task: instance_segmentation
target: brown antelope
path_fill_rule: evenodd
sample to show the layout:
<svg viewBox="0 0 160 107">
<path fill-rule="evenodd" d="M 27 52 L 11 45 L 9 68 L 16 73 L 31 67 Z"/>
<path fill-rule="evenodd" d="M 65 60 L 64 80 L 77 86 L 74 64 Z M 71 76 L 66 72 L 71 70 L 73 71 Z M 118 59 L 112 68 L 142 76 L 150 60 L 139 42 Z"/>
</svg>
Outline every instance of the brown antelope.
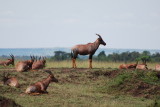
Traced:
<svg viewBox="0 0 160 107">
<path fill-rule="evenodd" d="M 10 64 L 14 66 L 14 56 L 12 54 L 10 55 L 11 59 L 7 59 L 6 61 L 0 61 L 0 65 L 7 66 L 11 65 Z"/>
<path fill-rule="evenodd" d="M 34 83 L 36 84 L 31 85 L 26 89 L 25 93 L 27 94 L 36 95 L 48 93 L 47 91 L 46 91 L 48 87 L 51 82 L 58 82 L 58 81 L 54 76 L 51 71 L 47 70 L 45 71 L 50 74 L 49 75 L 49 76 L 41 81 Z"/>
<path fill-rule="evenodd" d="M 95 41 L 95 42 L 82 45 L 78 45 L 74 46 L 71 50 L 72 63 L 72 67 L 74 68 L 78 67 L 76 65 L 76 59 L 79 53 L 80 56 L 81 55 L 89 55 L 89 68 L 92 68 L 92 57 L 96 51 L 99 47 L 100 43 L 101 44 L 105 46 L 106 44 L 103 40 L 101 36 L 99 34 L 95 34 L 100 37 Z"/>
<path fill-rule="evenodd" d="M 137 60 L 136 64 L 123 64 L 119 66 L 119 69 L 136 69 L 136 67 L 138 63 L 138 62 Z"/>
<path fill-rule="evenodd" d="M 9 77 L 9 76 L 8 72 L 6 76 L 4 71 L 3 76 L 3 80 L 2 80 L 4 85 L 9 85 L 10 86 L 17 87 L 18 89 L 19 85 L 17 78 L 13 77 Z"/>
<path fill-rule="evenodd" d="M 146 63 L 142 63 L 144 64 L 137 64 L 136 69 L 144 70 L 148 69 L 148 68 Z"/>
<path fill-rule="evenodd" d="M 156 71 L 160 71 L 160 64 L 157 64 L 155 67 L 155 69 Z"/>
<path fill-rule="evenodd" d="M 31 69 L 32 67 L 32 65 L 34 61 L 35 57 L 34 56 L 30 56 L 31 60 L 21 61 L 19 61 L 16 65 L 16 71 L 19 72 L 24 72 Z"/>
<path fill-rule="evenodd" d="M 43 69 L 45 67 L 46 59 L 45 57 L 42 57 L 42 60 L 40 56 L 39 60 L 33 62 L 32 67 L 33 70 L 39 69 Z"/>
</svg>

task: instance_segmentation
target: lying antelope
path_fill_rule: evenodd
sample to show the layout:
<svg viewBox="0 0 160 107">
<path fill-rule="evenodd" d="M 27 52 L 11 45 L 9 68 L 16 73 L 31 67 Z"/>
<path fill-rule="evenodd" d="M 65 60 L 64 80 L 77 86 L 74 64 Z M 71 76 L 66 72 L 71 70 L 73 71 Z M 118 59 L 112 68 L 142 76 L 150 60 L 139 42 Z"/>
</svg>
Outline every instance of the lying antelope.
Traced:
<svg viewBox="0 0 160 107">
<path fill-rule="evenodd" d="M 30 56 L 31 60 L 21 61 L 19 61 L 16 65 L 16 71 L 19 72 L 24 72 L 31 69 L 32 68 L 32 64 L 33 64 L 35 58 L 33 57 L 35 56 Z"/>
<path fill-rule="evenodd" d="M 4 85 L 9 85 L 10 86 L 17 87 L 18 89 L 19 85 L 17 78 L 13 77 L 9 77 L 9 74 L 7 72 L 6 76 L 4 71 L 3 76 L 3 80 L 2 80 Z"/>
<path fill-rule="evenodd" d="M 100 43 L 101 44 L 105 46 L 106 44 L 103 40 L 101 36 L 99 34 L 95 34 L 100 37 L 95 41 L 96 42 L 86 44 L 84 45 L 78 45 L 74 46 L 71 50 L 72 63 L 72 67 L 74 68 L 78 67 L 76 65 L 76 59 L 79 53 L 80 56 L 81 55 L 89 55 L 89 68 L 92 68 L 92 57 L 96 51 L 99 47 Z"/>
<path fill-rule="evenodd" d="M 144 64 L 138 64 L 136 67 L 136 69 L 144 70 L 148 69 L 147 64 L 143 63 Z"/>
<path fill-rule="evenodd" d="M 43 69 L 45 66 L 46 60 L 45 56 L 44 58 L 43 56 L 41 60 L 41 56 L 38 61 L 36 57 L 36 61 L 33 62 L 32 67 L 33 70 L 39 69 Z"/>
<path fill-rule="evenodd" d="M 46 79 L 45 79 L 41 81 L 37 82 L 34 84 L 28 87 L 25 92 L 27 94 L 36 95 L 48 93 L 47 91 L 46 91 L 48 87 L 51 82 L 58 82 L 58 81 L 54 76 L 51 71 L 47 70 L 45 71 L 50 74 L 49 75 Z"/>
<path fill-rule="evenodd" d="M 136 67 L 138 63 L 138 62 L 137 60 L 136 64 L 123 64 L 119 66 L 119 69 L 136 69 Z"/>
<path fill-rule="evenodd" d="M 156 71 L 160 71 L 160 64 L 157 64 L 155 67 L 155 69 Z"/>
<path fill-rule="evenodd" d="M 14 66 L 14 56 L 12 54 L 10 55 L 11 59 L 7 59 L 6 61 L 0 61 L 0 65 L 7 66 L 11 65 L 10 64 Z"/>
</svg>

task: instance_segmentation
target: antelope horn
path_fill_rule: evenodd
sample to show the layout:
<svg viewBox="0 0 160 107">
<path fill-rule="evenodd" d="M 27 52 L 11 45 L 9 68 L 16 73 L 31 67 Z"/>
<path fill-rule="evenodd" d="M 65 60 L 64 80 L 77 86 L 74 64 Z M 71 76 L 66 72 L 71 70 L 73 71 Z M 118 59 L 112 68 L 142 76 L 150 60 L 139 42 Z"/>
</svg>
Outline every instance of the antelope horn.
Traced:
<svg viewBox="0 0 160 107">
<path fill-rule="evenodd" d="M 99 36 L 100 39 L 102 37 L 98 34 L 95 35 Z"/>
<path fill-rule="evenodd" d="M 30 55 L 31 60 L 32 58 L 32 56 Z"/>
<path fill-rule="evenodd" d="M 9 54 L 11 58 L 13 57 L 12 54 Z"/>
<path fill-rule="evenodd" d="M 33 60 L 35 60 L 35 56 L 33 54 Z"/>
<path fill-rule="evenodd" d="M 36 62 L 37 60 L 37 55 L 35 58 Z"/>
<path fill-rule="evenodd" d="M 41 55 L 39 58 L 40 61 L 41 57 Z"/>
<path fill-rule="evenodd" d="M 14 55 L 12 53 L 11 55 L 12 59 L 14 59 Z"/>
</svg>

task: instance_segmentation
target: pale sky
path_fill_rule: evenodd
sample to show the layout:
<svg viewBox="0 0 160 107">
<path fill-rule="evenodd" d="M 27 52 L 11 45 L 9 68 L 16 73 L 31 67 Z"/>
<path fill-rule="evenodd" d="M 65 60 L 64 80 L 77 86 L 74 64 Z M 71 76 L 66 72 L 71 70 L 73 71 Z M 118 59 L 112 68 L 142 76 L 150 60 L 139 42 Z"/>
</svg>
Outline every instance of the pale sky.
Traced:
<svg viewBox="0 0 160 107">
<path fill-rule="evenodd" d="M 71 47 L 77 44 L 85 44 L 89 42 L 94 42 L 97 38 L 96 33 L 99 33 L 107 44 L 106 46 L 99 46 L 102 48 L 117 48 L 148 49 L 160 49 L 160 0 L 0 0 L 0 48 L 41 48 L 46 47 L 50 48 L 55 47 Z"/>
</svg>

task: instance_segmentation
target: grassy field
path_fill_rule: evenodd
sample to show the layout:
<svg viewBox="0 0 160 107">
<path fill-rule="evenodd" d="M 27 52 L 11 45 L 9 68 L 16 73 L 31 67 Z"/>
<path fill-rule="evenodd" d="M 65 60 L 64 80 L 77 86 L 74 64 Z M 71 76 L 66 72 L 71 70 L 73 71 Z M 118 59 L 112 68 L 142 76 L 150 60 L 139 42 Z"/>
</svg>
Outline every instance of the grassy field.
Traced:
<svg viewBox="0 0 160 107">
<path fill-rule="evenodd" d="M 47 90 L 50 93 L 37 96 L 32 96 L 24 94 L 25 89 L 31 84 L 32 84 L 47 77 L 48 74 L 42 70 L 35 72 L 21 72 L 23 73 L 14 72 L 15 70 L 10 67 L 7 68 L 1 67 L 0 71 L 2 76 L 2 73 L 4 71 L 10 72 L 10 75 L 18 78 L 20 84 L 21 84 L 20 88 L 16 88 L 2 85 L 2 81 L 0 84 L 0 96 L 14 100 L 18 104 L 24 107 L 62 107 L 60 106 L 69 107 L 108 107 L 152 107 L 159 104 L 159 91 L 157 91 L 156 95 L 152 95 L 149 97 L 144 97 L 151 94 L 147 91 L 144 91 L 145 95 L 143 95 L 135 96 L 129 91 L 127 91 L 129 87 L 125 88 L 121 89 L 118 87 L 126 86 L 122 83 L 124 83 L 130 86 L 130 85 L 126 80 L 131 82 L 133 85 L 133 81 L 137 78 L 141 78 L 136 80 L 142 80 L 151 86 L 147 90 L 152 90 L 153 87 L 160 85 L 159 79 L 158 79 L 152 74 L 147 74 L 148 71 L 144 72 L 144 75 L 137 73 L 142 71 L 128 70 L 130 71 L 122 70 L 117 70 L 118 66 L 122 63 L 99 62 L 93 62 L 94 69 L 87 69 L 88 65 L 88 61 L 78 61 L 77 63 L 78 69 L 71 69 L 71 61 L 63 61 L 59 62 L 48 62 L 46 68 L 51 70 L 59 81 L 59 83 L 51 83 Z M 149 68 L 154 68 L 154 64 L 149 64 Z M 156 85 L 152 86 L 155 81 Z M 120 75 L 119 72 L 124 72 Z M 3 79 L 1 75 L 0 79 Z M 130 81 L 129 78 L 133 78 Z M 116 86 L 117 88 L 113 87 L 111 86 Z M 142 94 L 144 92 L 140 90 Z M 140 77 L 144 76 L 144 78 Z M 152 77 L 154 78 L 149 78 Z"/>
<path fill-rule="evenodd" d="M 107 62 L 103 61 L 105 62 L 99 61 L 93 61 L 92 63 L 94 68 L 119 68 L 119 65 L 123 64 L 125 62 Z M 47 64 L 47 68 L 71 68 L 72 67 L 72 63 L 70 59 L 69 61 L 58 61 L 60 62 L 56 61 L 48 62 Z M 76 61 L 78 69 L 79 68 L 88 68 L 89 67 L 89 63 L 88 60 L 83 60 L 85 61 Z M 147 63 L 149 69 L 155 69 L 155 65 L 158 63 Z M 129 62 L 132 63 L 136 63 L 134 62 Z"/>
</svg>

